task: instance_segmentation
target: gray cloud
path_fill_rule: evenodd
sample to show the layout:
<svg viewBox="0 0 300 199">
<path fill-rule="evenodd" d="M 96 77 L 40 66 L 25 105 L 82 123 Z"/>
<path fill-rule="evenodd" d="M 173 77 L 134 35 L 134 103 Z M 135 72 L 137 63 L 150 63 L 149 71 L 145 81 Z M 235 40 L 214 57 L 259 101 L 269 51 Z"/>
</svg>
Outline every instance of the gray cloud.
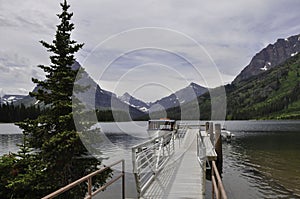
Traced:
<svg viewBox="0 0 300 199">
<path fill-rule="evenodd" d="M 23 57 L 18 54 L 19 53 L 13 52 L 1 52 L 0 50 L 0 64 L 1 64 L 6 67 L 24 67 L 28 66 L 30 62 L 28 58 L 27 57 Z"/>
<path fill-rule="evenodd" d="M 97 55 L 93 50 L 96 46 L 112 35 L 132 28 L 149 27 L 159 27 L 172 29 L 183 33 L 197 41 L 206 51 L 215 63 L 221 73 L 225 83 L 229 82 L 249 63 L 252 56 L 268 44 L 273 43 L 279 38 L 283 38 L 300 33 L 300 26 L 299 22 L 300 14 L 300 0 L 259 0 L 203 1 L 193 0 L 188 2 L 175 0 L 159 1 L 142 1 L 90 0 L 80 1 L 70 0 L 71 9 L 74 13 L 73 21 L 76 25 L 73 37 L 76 41 L 85 43 L 84 49 L 77 54 L 79 60 L 86 67 L 90 67 L 91 73 L 97 73 L 102 66 L 100 59 L 111 59 L 112 55 L 124 53 L 122 48 L 118 48 L 117 44 L 103 50 L 101 55 Z M 15 88 L 16 93 L 19 87 L 31 90 L 33 86 L 30 80 L 31 76 L 43 77 L 41 71 L 35 69 L 37 64 L 49 64 L 48 53 L 37 41 L 42 40 L 51 42 L 55 33 L 55 26 L 58 22 L 56 15 L 60 10 L 58 2 L 49 0 L 40 1 L 36 0 L 16 0 L 12 1 L 0 0 L 0 42 L 1 46 L 0 61 L 0 80 L 2 88 Z M 141 51 L 130 55 L 130 57 L 123 56 L 114 66 L 113 74 L 121 73 L 137 64 L 153 62 L 164 64 L 173 67 L 190 80 L 194 79 L 192 70 L 187 70 L 185 63 L 174 56 L 163 55 L 159 53 Z M 174 45 L 169 47 L 172 51 L 181 53 L 196 62 L 205 64 L 205 59 L 193 53 L 196 48 L 182 41 L 174 41 Z M 182 88 L 182 82 L 174 80 L 173 87 Z M 162 37 L 157 41 L 162 43 L 169 38 Z M 111 85 L 105 82 L 106 89 L 112 89 Z M 128 40 L 135 42 L 139 37 L 133 37 Z M 17 76 L 20 78 L 15 82 L 10 80 Z M 147 39 L 151 40 L 153 35 L 149 34 Z M 106 76 L 105 80 L 107 81 L 113 77 Z M 93 56 L 88 57 L 92 51 Z M 88 58 L 94 60 L 84 61 Z M 174 79 L 180 79 L 177 75 Z"/>
</svg>

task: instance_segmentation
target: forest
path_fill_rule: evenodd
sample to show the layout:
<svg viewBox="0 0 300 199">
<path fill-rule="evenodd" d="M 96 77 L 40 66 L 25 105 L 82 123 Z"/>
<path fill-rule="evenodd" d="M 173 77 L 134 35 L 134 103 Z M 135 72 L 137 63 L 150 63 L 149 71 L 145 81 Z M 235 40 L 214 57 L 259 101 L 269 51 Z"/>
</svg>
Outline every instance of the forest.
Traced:
<svg viewBox="0 0 300 199">
<path fill-rule="evenodd" d="M 44 112 L 47 110 L 45 109 L 41 109 L 39 105 L 35 106 L 26 107 L 23 104 L 16 106 L 12 103 L 13 104 L 4 104 L 0 105 L 0 122 L 3 123 L 13 123 L 23 121 L 26 119 L 35 119 Z"/>
</svg>

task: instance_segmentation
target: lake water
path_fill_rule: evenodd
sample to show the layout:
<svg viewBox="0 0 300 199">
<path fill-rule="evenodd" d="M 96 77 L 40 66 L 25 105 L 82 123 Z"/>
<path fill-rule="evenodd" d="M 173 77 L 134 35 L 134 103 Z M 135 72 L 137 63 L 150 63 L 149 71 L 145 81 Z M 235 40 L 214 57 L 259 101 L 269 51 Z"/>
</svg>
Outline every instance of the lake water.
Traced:
<svg viewBox="0 0 300 199">
<path fill-rule="evenodd" d="M 223 180 L 225 188 L 229 198 L 250 198 L 300 198 L 300 121 L 229 121 L 224 124 L 228 130 L 232 131 L 235 135 L 235 139 L 230 143 L 223 143 Z M 124 158 L 131 163 L 130 148 L 134 145 L 146 140 L 146 122 L 139 122 L 134 125 L 129 123 L 114 124 L 110 123 L 100 124 L 100 127 L 106 132 L 109 139 L 115 144 L 119 146 L 115 148 L 104 148 L 106 156 L 114 156 L 109 159 L 117 159 Z M 17 147 L 14 145 L 21 142 L 22 138 L 21 131 L 12 124 L 0 124 L 0 155 L 11 151 L 16 153 Z M 101 196 L 105 198 L 117 198 L 120 193 L 118 183 L 105 192 Z M 129 195 L 133 195 L 134 187 L 132 185 L 129 190 L 126 190 Z M 130 176 L 127 180 L 128 184 L 134 185 L 133 180 Z M 131 135 L 121 133 L 131 131 Z"/>
<path fill-rule="evenodd" d="M 229 144 L 223 143 L 224 166 L 223 171 L 223 182 L 229 198 L 277 198 L 300 198 L 300 121 L 251 121 L 249 122 L 226 122 L 227 128 L 236 134 L 236 138 Z"/>
<path fill-rule="evenodd" d="M 22 141 L 22 131 L 16 126 L 14 124 L 0 123 L 0 156 L 4 154 L 6 154 L 10 152 L 15 152 L 19 149 L 18 148 L 16 145 L 17 143 L 21 143 Z"/>
</svg>

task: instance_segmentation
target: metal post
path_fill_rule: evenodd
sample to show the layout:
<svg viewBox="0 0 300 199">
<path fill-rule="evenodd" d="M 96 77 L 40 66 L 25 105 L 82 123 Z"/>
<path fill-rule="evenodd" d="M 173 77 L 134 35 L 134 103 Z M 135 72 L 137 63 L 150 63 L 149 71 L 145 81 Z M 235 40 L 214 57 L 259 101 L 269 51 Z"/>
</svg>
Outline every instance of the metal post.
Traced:
<svg viewBox="0 0 300 199">
<path fill-rule="evenodd" d="M 202 190 L 203 198 L 205 198 L 206 182 L 206 159 L 205 161 L 206 157 L 204 157 L 202 161 L 202 167 L 203 171 L 202 180 Z M 206 153 L 206 149 L 204 146 L 202 150 L 205 152 L 203 153 Z"/>
<path fill-rule="evenodd" d="M 214 133 L 213 124 L 211 121 L 209 124 L 209 131 L 211 143 L 213 144 L 214 147 Z"/>
<path fill-rule="evenodd" d="M 173 153 L 175 150 L 175 135 L 172 134 L 172 138 L 173 148 Z M 177 135 L 178 135 L 178 134 L 177 133 Z"/>
<path fill-rule="evenodd" d="M 90 199 L 92 198 L 92 177 L 89 177 L 88 180 L 88 195 Z"/>
<path fill-rule="evenodd" d="M 141 191 L 140 191 L 141 189 L 140 184 L 138 178 L 137 162 L 136 159 L 137 159 L 136 155 L 136 151 L 137 152 L 135 148 L 132 148 L 132 159 L 133 169 L 133 173 L 135 178 L 136 184 L 137 196 L 139 199 L 140 195 Z"/>
<path fill-rule="evenodd" d="M 122 199 L 125 199 L 125 160 L 122 160 Z"/>
<path fill-rule="evenodd" d="M 199 149 L 200 151 L 199 138 L 199 132 L 197 135 L 197 156 L 200 160 L 200 156 Z"/>
<path fill-rule="evenodd" d="M 219 124 L 215 124 L 215 144 L 214 142 L 216 152 L 217 154 L 217 162 L 216 162 L 219 174 L 222 174 L 223 159 L 222 148 L 221 131 L 221 125 Z"/>
<path fill-rule="evenodd" d="M 205 131 L 208 132 L 209 132 L 209 122 L 206 122 L 205 125 Z"/>
<path fill-rule="evenodd" d="M 163 158 L 165 155 L 165 151 L 164 142 L 164 138 L 162 136 L 161 141 L 161 145 L 163 153 Z"/>
<path fill-rule="evenodd" d="M 214 173 L 214 169 L 212 166 L 211 170 L 212 182 L 212 199 L 214 199 L 214 195 L 215 189 L 214 191 L 215 186 L 214 188 L 215 182 Z"/>
</svg>

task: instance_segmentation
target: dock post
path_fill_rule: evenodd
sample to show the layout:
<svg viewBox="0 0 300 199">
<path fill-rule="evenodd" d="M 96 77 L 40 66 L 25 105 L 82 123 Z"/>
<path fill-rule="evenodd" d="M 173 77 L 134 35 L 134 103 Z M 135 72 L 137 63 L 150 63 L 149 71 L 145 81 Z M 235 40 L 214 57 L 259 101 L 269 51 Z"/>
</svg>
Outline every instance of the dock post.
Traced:
<svg viewBox="0 0 300 199">
<path fill-rule="evenodd" d="M 214 135 L 213 122 L 210 122 L 209 125 L 209 133 L 211 142 L 213 145 L 213 147 L 215 147 L 214 144 L 215 143 L 214 139 Z"/>
<path fill-rule="evenodd" d="M 203 159 L 202 164 L 202 173 L 203 171 L 202 180 L 202 197 L 205 198 L 206 192 L 206 161 L 207 160 Z M 206 149 L 204 147 L 205 152 L 204 150 L 205 154 L 206 152 L 205 153 Z"/>
<path fill-rule="evenodd" d="M 208 134 L 209 130 L 209 122 L 206 122 L 205 125 L 205 130 Z"/>
<path fill-rule="evenodd" d="M 217 160 L 216 162 L 219 173 L 222 174 L 223 157 L 222 151 L 222 147 L 221 130 L 221 125 L 219 124 L 215 124 L 215 144 L 214 142 L 216 152 L 217 154 Z"/>
<path fill-rule="evenodd" d="M 210 142 L 212 143 L 212 147 L 213 151 L 215 149 L 214 140 L 214 129 L 213 122 L 209 122 L 208 125 L 208 132 L 207 132 L 209 135 Z M 211 168 L 212 163 L 210 159 L 208 162 L 207 160 L 207 166 L 205 174 L 206 175 L 206 179 L 211 180 L 211 174 L 212 166 Z"/>
<path fill-rule="evenodd" d="M 122 199 L 125 199 L 125 160 L 122 160 Z"/>
</svg>

